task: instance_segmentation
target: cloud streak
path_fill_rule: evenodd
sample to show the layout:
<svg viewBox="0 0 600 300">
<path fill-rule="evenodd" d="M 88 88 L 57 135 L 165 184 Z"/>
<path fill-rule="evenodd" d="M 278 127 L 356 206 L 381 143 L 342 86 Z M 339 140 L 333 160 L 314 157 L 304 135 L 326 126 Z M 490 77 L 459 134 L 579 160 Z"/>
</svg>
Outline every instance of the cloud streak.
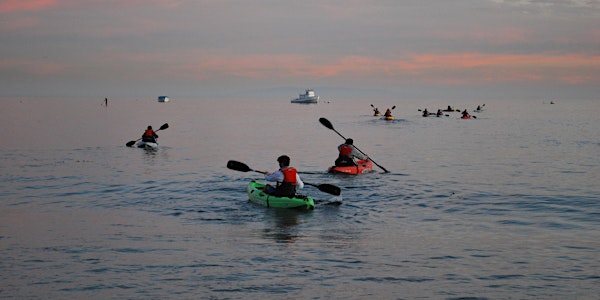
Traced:
<svg viewBox="0 0 600 300">
<path fill-rule="evenodd" d="M 559 84 L 566 92 L 594 94 L 600 81 L 600 44 L 599 1 L 558 1 L 460 0 L 447 3 L 416 1 L 307 1 L 288 3 L 273 0 L 239 1 L 134 0 L 130 1 L 70 0 L 9 0 L 0 3 L 0 12 L 4 23 L 0 30 L 3 46 L 0 64 L 0 88 L 7 91 L 26 78 L 34 88 L 37 81 L 64 86 L 110 82 L 127 82 L 133 91 L 158 82 L 165 85 L 189 85 L 191 89 L 203 84 L 215 89 L 229 90 L 237 85 L 286 86 L 317 82 L 324 85 L 353 87 L 358 83 L 375 87 L 392 86 L 397 82 L 422 84 L 432 88 L 443 88 L 449 85 L 472 87 L 496 83 L 528 85 L 532 90 Z"/>
</svg>

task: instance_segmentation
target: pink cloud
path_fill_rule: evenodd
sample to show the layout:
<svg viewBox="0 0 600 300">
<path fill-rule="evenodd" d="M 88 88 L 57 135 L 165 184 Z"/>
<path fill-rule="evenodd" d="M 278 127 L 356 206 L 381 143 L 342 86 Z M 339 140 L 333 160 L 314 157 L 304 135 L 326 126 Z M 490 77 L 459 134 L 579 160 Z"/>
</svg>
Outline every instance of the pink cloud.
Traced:
<svg viewBox="0 0 600 300">
<path fill-rule="evenodd" d="M 50 62 L 43 62 L 28 60 L 0 60 L 0 71 L 3 72 L 17 72 L 35 75 L 55 75 L 60 73 L 64 73 L 67 68 L 66 66 L 56 63 Z"/>
<path fill-rule="evenodd" d="M 56 5 L 56 0 L 3 0 L 0 4 L 0 13 L 9 13 L 17 11 L 38 10 L 50 7 Z"/>
<path fill-rule="evenodd" d="M 261 55 L 234 57 L 218 56 L 207 57 L 190 67 L 185 67 L 186 73 L 200 79 L 216 75 L 241 77 L 257 79 L 274 78 L 295 78 L 300 77 L 323 78 L 329 77 L 352 78 L 362 77 L 366 79 L 377 78 L 385 80 L 401 79 L 411 81 L 454 84 L 481 82 L 503 81 L 507 82 L 553 80 L 571 84 L 587 82 L 599 81 L 600 57 L 595 56 L 538 54 L 532 55 L 505 55 L 474 53 L 462 53 L 460 54 L 426 54 L 394 59 L 386 59 L 363 56 L 346 56 L 330 63 L 314 62 L 310 57 L 295 55 Z M 591 70 L 586 77 L 579 73 L 582 69 Z"/>
</svg>

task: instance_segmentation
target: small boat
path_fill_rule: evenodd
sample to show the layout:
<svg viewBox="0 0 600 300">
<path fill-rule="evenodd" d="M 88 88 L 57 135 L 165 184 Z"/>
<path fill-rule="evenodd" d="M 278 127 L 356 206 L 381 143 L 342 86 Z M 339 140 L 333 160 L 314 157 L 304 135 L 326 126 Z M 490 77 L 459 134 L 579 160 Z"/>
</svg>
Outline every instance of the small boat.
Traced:
<svg viewBox="0 0 600 300">
<path fill-rule="evenodd" d="M 460 119 L 471 119 L 471 115 L 464 115 L 460 117 L 462 118 Z"/>
<path fill-rule="evenodd" d="M 248 185 L 247 189 L 249 200 L 254 203 L 267 207 L 272 208 L 290 208 L 310 210 L 314 209 L 314 199 L 310 197 L 302 195 L 296 194 L 293 198 L 285 197 L 278 197 L 270 195 L 261 190 L 267 185 L 263 183 L 259 183 L 255 181 L 251 181 Z"/>
<path fill-rule="evenodd" d="M 159 96 L 158 98 L 158 102 L 169 102 L 170 100 L 168 96 Z"/>
<path fill-rule="evenodd" d="M 158 143 L 156 142 L 148 142 L 140 141 L 135 145 L 139 148 L 143 148 L 149 150 L 154 150 L 158 149 Z"/>
<path fill-rule="evenodd" d="M 367 159 L 363 160 L 359 160 L 356 162 L 357 166 L 331 166 L 328 170 L 329 173 L 339 173 L 355 175 L 371 172 L 373 168 L 373 164 L 371 160 Z"/>
<path fill-rule="evenodd" d="M 318 103 L 319 98 L 312 89 L 307 89 L 304 94 L 300 94 L 298 98 L 291 100 L 291 103 L 298 103 L 305 104 Z"/>
<path fill-rule="evenodd" d="M 375 114 L 372 116 L 378 117 L 382 115 L 379 113 L 373 113 Z"/>
<path fill-rule="evenodd" d="M 388 120 L 394 120 L 394 117 L 390 115 L 391 116 L 385 116 L 381 119 L 386 120 L 390 121 Z"/>
</svg>

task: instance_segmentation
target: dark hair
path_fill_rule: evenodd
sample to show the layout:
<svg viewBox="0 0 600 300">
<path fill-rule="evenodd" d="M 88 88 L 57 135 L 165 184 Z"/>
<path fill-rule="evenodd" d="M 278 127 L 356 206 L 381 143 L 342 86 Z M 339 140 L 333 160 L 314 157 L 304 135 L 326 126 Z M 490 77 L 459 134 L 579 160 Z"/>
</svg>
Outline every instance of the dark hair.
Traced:
<svg viewBox="0 0 600 300">
<path fill-rule="evenodd" d="M 282 155 L 277 158 L 277 161 L 285 166 L 289 166 L 290 164 L 290 158 L 286 155 Z"/>
<path fill-rule="evenodd" d="M 152 130 L 152 126 L 149 125 L 147 128 L 147 130 Z"/>
<path fill-rule="evenodd" d="M 349 138 L 347 140 L 346 138 L 345 144 L 347 144 L 352 145 L 353 143 L 353 139 Z"/>
</svg>

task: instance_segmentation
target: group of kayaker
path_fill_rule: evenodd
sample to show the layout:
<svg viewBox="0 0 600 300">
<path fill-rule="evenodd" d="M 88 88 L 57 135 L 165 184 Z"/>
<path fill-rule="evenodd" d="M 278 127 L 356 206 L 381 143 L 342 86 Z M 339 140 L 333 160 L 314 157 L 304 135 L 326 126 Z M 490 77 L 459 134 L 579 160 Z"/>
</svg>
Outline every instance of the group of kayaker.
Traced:
<svg viewBox="0 0 600 300">
<path fill-rule="evenodd" d="M 439 110 L 435 113 L 430 113 L 427 109 L 426 107 L 423 111 L 423 117 L 428 117 L 430 115 L 434 115 L 438 116 L 438 117 L 443 115 L 443 113 L 441 109 L 437 109 Z"/>
<path fill-rule="evenodd" d="M 384 112 L 384 117 L 392 117 L 391 109 L 389 108 L 387 108 L 385 114 Z M 374 110 L 374 116 L 380 116 L 380 112 L 376 106 L 373 110 Z"/>
<path fill-rule="evenodd" d="M 274 186 L 267 184 L 263 190 L 266 193 L 278 197 L 293 197 L 295 194 L 297 189 L 301 189 L 305 186 L 296 169 L 290 166 L 290 158 L 286 155 L 280 155 L 277 159 L 279 166 L 279 170 L 272 172 L 263 171 L 265 180 L 278 182 L 276 186 Z M 369 158 L 358 151 L 353 144 L 353 139 L 349 138 L 343 143 L 338 146 L 338 157 L 335 161 L 335 166 L 356 166 L 355 159 L 365 159 Z"/>
</svg>

